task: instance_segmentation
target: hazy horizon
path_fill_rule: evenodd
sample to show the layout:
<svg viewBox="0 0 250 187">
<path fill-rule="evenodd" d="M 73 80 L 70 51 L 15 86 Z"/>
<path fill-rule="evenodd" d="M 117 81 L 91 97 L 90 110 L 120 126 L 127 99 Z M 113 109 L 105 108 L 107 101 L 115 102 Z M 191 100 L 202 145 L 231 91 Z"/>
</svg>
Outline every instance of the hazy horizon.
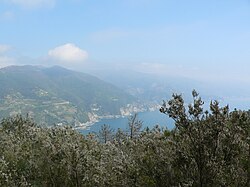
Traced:
<svg viewBox="0 0 250 187">
<path fill-rule="evenodd" d="M 11 65 L 35 65 L 52 66 L 57 65 L 71 69 L 100 76 L 114 72 L 134 72 L 145 73 L 149 75 L 186 79 L 203 84 L 204 90 L 214 89 L 214 94 L 222 86 L 222 93 L 228 93 L 232 90 L 242 93 L 244 99 L 250 92 L 247 86 L 250 82 L 250 76 L 248 72 L 250 65 L 250 50 L 249 46 L 250 40 L 250 4 L 248 0 L 233 1 L 235 0 L 210 1 L 186 0 L 124 0 L 116 1 L 112 0 L 102 1 L 74 0 L 12 0 L 8 1 L 2 0 L 0 4 L 0 22 L 1 26 L 0 45 L 0 67 Z"/>
</svg>

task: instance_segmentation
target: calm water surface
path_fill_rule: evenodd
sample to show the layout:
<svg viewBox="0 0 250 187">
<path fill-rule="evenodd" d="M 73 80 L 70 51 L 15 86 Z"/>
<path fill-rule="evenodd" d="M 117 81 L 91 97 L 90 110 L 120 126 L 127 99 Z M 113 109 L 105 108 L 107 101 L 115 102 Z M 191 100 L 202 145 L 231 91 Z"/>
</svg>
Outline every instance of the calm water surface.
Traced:
<svg viewBox="0 0 250 187">
<path fill-rule="evenodd" d="M 169 117 L 163 114 L 158 111 L 153 111 L 155 112 L 144 112 L 138 113 L 138 119 L 142 121 L 143 121 L 143 125 L 142 129 L 144 129 L 147 127 L 149 127 L 151 129 L 156 125 L 169 129 L 173 129 L 174 127 L 174 123 L 172 119 L 168 118 Z M 79 131 L 84 134 L 88 134 L 89 132 L 93 132 L 98 133 L 101 128 L 102 125 L 105 124 L 110 125 L 110 127 L 116 131 L 119 127 L 120 128 L 125 131 L 128 130 L 128 117 L 124 117 L 126 118 L 107 119 L 103 119 L 89 127 L 88 128 L 88 129 L 81 130 L 81 128 Z"/>
</svg>

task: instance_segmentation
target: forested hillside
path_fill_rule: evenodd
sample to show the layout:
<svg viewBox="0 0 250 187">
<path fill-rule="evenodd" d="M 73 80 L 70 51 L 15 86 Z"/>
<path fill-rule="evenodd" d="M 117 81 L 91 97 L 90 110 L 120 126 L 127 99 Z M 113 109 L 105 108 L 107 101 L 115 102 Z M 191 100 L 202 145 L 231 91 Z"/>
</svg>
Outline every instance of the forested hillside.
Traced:
<svg viewBox="0 0 250 187">
<path fill-rule="evenodd" d="M 0 69 L 0 83 L 1 87 L 0 92 L 0 117 L 15 116 L 13 115 L 20 114 L 25 115 L 27 114 L 34 119 L 35 123 L 49 125 L 61 123 L 64 124 L 76 125 L 90 120 L 90 117 L 94 115 L 98 116 L 107 115 L 116 115 L 120 114 L 120 109 L 128 104 L 136 101 L 136 99 L 120 89 L 93 76 L 83 73 L 73 71 L 57 66 L 48 68 L 37 66 L 11 66 Z"/>
<path fill-rule="evenodd" d="M 230 112 L 228 106 L 220 107 L 218 101 L 211 101 L 209 111 L 203 108 L 203 102 L 197 93 L 193 91 L 193 103 L 186 106 L 181 95 L 174 94 L 171 100 L 165 102 L 160 110 L 164 114 L 169 115 L 175 122 L 176 128 L 171 131 L 157 127 L 140 132 L 141 121 L 135 116 L 130 118 L 128 122 L 129 132 L 124 132 L 119 129 L 114 132 L 105 124 L 99 134 L 91 134 L 84 136 L 73 129 L 64 127 L 44 128 L 39 127 L 30 120 L 19 116 L 2 120 L 0 131 L 0 180 L 0 186 L 125 186 L 199 186 L 214 187 L 218 186 L 233 187 L 237 186 L 246 187 L 250 186 L 250 112 L 235 110 Z"/>
</svg>

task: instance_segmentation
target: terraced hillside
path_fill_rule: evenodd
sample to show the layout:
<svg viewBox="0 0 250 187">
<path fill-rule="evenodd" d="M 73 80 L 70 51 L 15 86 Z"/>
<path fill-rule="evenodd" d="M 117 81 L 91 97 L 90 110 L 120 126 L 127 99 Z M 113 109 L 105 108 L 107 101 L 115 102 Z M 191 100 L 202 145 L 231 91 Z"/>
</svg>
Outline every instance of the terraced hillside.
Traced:
<svg viewBox="0 0 250 187">
<path fill-rule="evenodd" d="M 1 87 L 0 92 L 0 117 L 6 117 L 10 115 L 22 114 L 23 115 L 29 114 L 37 122 L 41 124 L 51 125 L 55 123 L 60 123 L 74 125 L 88 121 L 92 116 L 101 115 L 116 115 L 120 114 L 120 109 L 127 104 L 135 101 L 135 98 L 134 98 L 120 89 L 93 76 L 86 74 L 73 71 L 56 66 L 54 67 L 48 68 L 33 66 L 12 66 L 0 69 L 0 83 Z"/>
</svg>

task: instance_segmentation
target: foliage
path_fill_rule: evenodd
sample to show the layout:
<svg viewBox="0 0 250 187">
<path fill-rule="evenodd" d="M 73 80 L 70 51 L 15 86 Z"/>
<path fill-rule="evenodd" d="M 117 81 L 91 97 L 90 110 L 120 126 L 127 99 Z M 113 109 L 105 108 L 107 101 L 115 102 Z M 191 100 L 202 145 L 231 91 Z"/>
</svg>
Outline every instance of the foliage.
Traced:
<svg viewBox="0 0 250 187">
<path fill-rule="evenodd" d="M 113 131 L 115 130 L 111 129 L 111 127 L 109 125 L 105 124 L 101 126 L 101 130 L 99 132 L 99 140 L 100 138 L 101 142 L 106 143 L 109 141 L 111 141 L 113 138 Z"/>
<path fill-rule="evenodd" d="M 135 114 L 131 116 L 128 120 L 129 136 L 131 139 L 136 137 L 139 134 L 142 127 L 143 122 L 142 121 L 138 119 L 138 116 L 136 112 Z"/>
<path fill-rule="evenodd" d="M 181 95 L 174 94 L 172 99 L 164 103 L 160 111 L 175 120 L 176 128 L 171 131 L 157 126 L 139 133 L 139 130 L 128 134 L 119 129 L 115 134 L 108 125 L 104 125 L 98 136 L 91 134 L 85 136 L 68 127 L 59 127 L 43 128 L 37 125 L 28 118 L 18 116 L 2 120 L 0 130 L 0 176 L 0 186 L 127 186 L 204 186 L 227 186 L 232 187 L 237 186 L 248 187 L 250 183 L 250 112 L 237 110 L 230 112 L 228 106 L 220 107 L 217 101 L 211 101 L 209 111 L 204 110 L 203 103 L 197 92 L 193 91 L 193 102 L 187 106 Z M 136 115 L 129 118 L 128 127 L 132 127 L 133 122 L 140 122 Z"/>
<path fill-rule="evenodd" d="M 193 103 L 186 108 L 182 96 L 177 94 L 173 94 L 173 99 L 169 100 L 167 103 L 165 102 L 160 110 L 163 113 L 167 114 L 175 120 L 176 128 L 174 134 L 173 132 L 174 152 L 175 156 L 173 165 L 178 169 L 176 175 L 179 179 L 179 184 L 186 186 L 249 186 L 249 142 L 245 141 L 249 138 L 250 120 L 248 112 L 237 111 L 229 112 L 229 106 L 220 107 L 218 101 L 211 101 L 210 106 L 210 112 L 204 111 L 203 106 L 204 103 L 201 99 L 195 89 L 192 93 L 193 97 Z"/>
</svg>

